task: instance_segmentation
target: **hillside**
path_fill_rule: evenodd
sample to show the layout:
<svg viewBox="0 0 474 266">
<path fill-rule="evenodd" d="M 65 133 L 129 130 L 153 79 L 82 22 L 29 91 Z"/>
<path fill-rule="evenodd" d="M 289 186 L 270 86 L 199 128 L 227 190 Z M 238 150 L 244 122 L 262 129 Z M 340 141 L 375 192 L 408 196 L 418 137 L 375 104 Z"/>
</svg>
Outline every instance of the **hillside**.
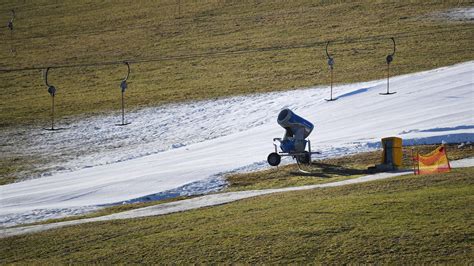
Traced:
<svg viewBox="0 0 474 266">
<path fill-rule="evenodd" d="M 380 149 L 380 138 L 392 136 L 402 137 L 404 146 L 447 143 L 463 148 L 463 157 L 473 157 L 474 127 L 473 87 L 474 65 L 474 12 L 472 1 L 352 1 L 348 2 L 299 0 L 289 1 L 178 0 L 63 1 L 0 1 L 0 23 L 10 21 L 10 10 L 15 10 L 14 31 L 5 26 L 0 28 L 0 204 L 0 228 L 83 214 L 109 206 L 132 208 L 129 203 L 147 204 L 151 201 L 187 197 L 228 190 L 269 189 L 300 185 L 353 180 L 366 172 L 357 171 L 331 180 L 291 180 L 291 173 L 278 181 L 272 180 L 281 174 L 271 173 L 265 158 L 273 150 L 272 139 L 283 135 L 284 130 L 275 122 L 281 108 L 288 108 L 316 125 L 310 138 L 313 150 L 321 152 L 315 159 L 337 160 L 343 156 Z M 472 168 L 455 170 L 447 175 L 418 177 L 408 176 L 341 188 L 314 190 L 268 195 L 227 205 L 159 217 L 95 223 L 0 240 L 0 263 L 99 263 L 128 262 L 171 263 L 237 261 L 247 263 L 270 262 L 413 262 L 469 262 L 472 221 Z M 41 74 L 49 66 L 49 83 L 58 88 L 55 98 L 56 131 L 43 130 L 50 125 L 51 99 Z M 125 95 L 127 126 L 116 127 L 120 119 L 120 83 L 127 73 L 126 61 L 132 68 Z M 329 74 L 325 48 L 329 40 L 329 52 L 335 57 L 334 102 L 325 101 L 329 96 Z M 396 51 L 390 69 L 390 89 L 397 94 L 385 96 L 387 71 L 386 56 L 393 51 L 391 36 L 396 40 Z M 291 168 L 292 159 L 285 158 L 281 173 Z M 324 173 L 324 165 L 313 164 Z"/>
</svg>

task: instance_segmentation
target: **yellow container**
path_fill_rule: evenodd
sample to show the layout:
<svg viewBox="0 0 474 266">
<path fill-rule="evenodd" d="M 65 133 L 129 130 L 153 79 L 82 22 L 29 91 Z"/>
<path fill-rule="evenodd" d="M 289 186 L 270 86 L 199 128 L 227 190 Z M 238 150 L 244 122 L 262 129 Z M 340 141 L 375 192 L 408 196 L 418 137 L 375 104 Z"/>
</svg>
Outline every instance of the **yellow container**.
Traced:
<svg viewBox="0 0 474 266">
<path fill-rule="evenodd" d="M 398 167 L 402 166 L 402 139 L 397 137 L 388 137 L 382 139 L 383 152 L 382 159 L 382 164 L 392 164 L 394 167 Z"/>
</svg>

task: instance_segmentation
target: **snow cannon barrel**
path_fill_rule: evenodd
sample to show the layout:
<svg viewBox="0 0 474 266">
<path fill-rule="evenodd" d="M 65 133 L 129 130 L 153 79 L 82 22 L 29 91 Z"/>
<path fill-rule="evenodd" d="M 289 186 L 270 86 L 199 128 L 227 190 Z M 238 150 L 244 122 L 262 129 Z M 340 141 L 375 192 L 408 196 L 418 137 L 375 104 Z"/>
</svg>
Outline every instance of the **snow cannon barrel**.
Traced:
<svg viewBox="0 0 474 266">
<path fill-rule="evenodd" d="M 277 121 L 280 126 L 287 130 L 287 137 L 293 137 L 298 140 L 303 140 L 307 138 L 313 130 L 314 126 L 312 123 L 301 117 L 297 115 L 289 109 L 284 109 L 279 113 Z"/>
</svg>

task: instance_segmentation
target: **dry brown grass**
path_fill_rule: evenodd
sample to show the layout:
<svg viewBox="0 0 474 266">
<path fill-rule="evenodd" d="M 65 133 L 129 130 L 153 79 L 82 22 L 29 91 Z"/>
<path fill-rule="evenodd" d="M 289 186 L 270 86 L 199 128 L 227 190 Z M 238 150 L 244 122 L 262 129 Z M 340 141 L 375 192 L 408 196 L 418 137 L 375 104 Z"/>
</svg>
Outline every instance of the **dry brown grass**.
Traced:
<svg viewBox="0 0 474 266">
<path fill-rule="evenodd" d="M 444 21 L 429 18 L 436 12 L 469 5 L 469 1 L 452 1 L 380 2 L 368 1 L 346 2 L 298 0 L 292 1 L 273 0 L 269 1 L 183 1 L 179 14 L 176 0 L 147 1 L 52 1 L 0 2 L 0 20 L 8 21 L 10 8 L 15 8 L 17 14 L 13 43 L 6 27 L 1 30 L 0 68 L 44 67 L 49 66 L 154 58 L 158 61 L 132 65 L 132 72 L 126 97 L 127 108 L 131 108 L 249 93 L 292 89 L 318 85 L 327 85 L 329 81 L 324 46 L 325 40 L 338 40 L 329 47 L 336 60 L 335 83 L 341 83 L 385 78 L 385 57 L 392 49 L 389 37 L 396 37 L 398 45 L 392 68 L 393 75 L 415 72 L 474 59 L 473 46 L 473 23 Z M 57 87 L 57 117 L 105 112 L 120 109 L 120 81 L 127 72 L 124 64 L 98 67 L 51 69 L 49 82 Z M 50 100 L 39 71 L 0 73 L 0 127 L 37 123 L 45 124 L 50 116 Z M 13 45 L 17 52 L 14 57 L 8 48 Z"/>
</svg>

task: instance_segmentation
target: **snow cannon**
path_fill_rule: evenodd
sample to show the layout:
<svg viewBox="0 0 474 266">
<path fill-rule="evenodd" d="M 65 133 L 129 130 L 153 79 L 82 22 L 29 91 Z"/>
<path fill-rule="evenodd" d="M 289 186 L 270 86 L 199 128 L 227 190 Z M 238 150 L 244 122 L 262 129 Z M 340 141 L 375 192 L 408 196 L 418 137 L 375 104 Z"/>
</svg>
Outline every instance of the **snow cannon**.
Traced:
<svg viewBox="0 0 474 266">
<path fill-rule="evenodd" d="M 312 123 L 301 117 L 297 115 L 289 109 L 283 109 L 279 114 L 277 120 L 278 124 L 286 130 L 285 137 L 292 137 L 303 140 L 307 138 L 313 130 L 314 126 Z"/>
<path fill-rule="evenodd" d="M 289 109 L 284 109 L 279 113 L 277 121 L 279 125 L 285 129 L 285 133 L 283 138 L 273 138 L 275 151 L 270 154 L 267 159 L 268 163 L 273 166 L 277 166 L 280 164 L 282 156 L 292 156 L 297 162 L 299 166 L 300 163 L 307 164 L 311 163 L 311 154 L 317 154 L 311 151 L 310 141 L 305 139 L 311 134 L 314 127 L 312 123 L 305 119 L 297 115 Z M 308 145 L 308 151 L 305 149 Z"/>
</svg>

